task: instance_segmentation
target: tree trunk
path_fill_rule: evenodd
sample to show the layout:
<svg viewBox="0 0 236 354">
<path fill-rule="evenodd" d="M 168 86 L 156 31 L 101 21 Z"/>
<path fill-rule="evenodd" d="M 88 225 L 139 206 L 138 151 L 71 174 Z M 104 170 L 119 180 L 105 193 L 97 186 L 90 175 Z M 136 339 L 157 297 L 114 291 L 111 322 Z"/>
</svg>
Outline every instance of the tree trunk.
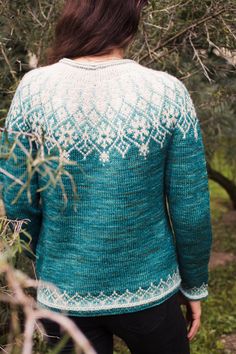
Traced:
<svg viewBox="0 0 236 354">
<path fill-rule="evenodd" d="M 229 196 L 232 202 L 233 208 L 234 209 L 236 209 L 236 184 L 228 178 L 223 175 L 219 172 L 215 170 L 208 164 L 207 163 L 208 177 L 211 179 L 216 182 L 224 189 L 225 189 Z"/>
</svg>

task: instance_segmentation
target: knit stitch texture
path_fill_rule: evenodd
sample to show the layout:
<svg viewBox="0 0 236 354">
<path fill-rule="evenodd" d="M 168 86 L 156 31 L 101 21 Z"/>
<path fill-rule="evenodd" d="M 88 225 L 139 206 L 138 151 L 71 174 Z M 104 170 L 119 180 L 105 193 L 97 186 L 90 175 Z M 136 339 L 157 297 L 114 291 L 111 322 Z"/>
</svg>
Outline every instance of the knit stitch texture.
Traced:
<svg viewBox="0 0 236 354">
<path fill-rule="evenodd" d="M 212 238 L 209 192 L 204 148 L 200 124 L 189 92 L 181 81 L 168 73 L 147 68 L 131 59 L 122 59 L 99 62 L 77 62 L 67 57 L 54 64 L 34 69 L 25 74 L 18 85 L 5 121 L 6 134 L 2 134 L 2 146 L 7 141 L 13 144 L 17 138 L 21 142 L 14 147 L 14 156 L 1 161 L 1 166 L 9 173 L 1 175 L 3 187 L 2 194 L 7 216 L 11 219 L 29 219 L 26 229 L 32 236 L 32 248 L 36 254 L 36 276 L 41 281 L 36 295 L 39 306 L 79 316 L 91 316 L 132 312 L 150 307 L 162 302 L 180 290 L 189 299 L 204 299 L 208 297 L 208 267 Z M 61 176 L 61 183 L 49 184 L 49 175 L 42 166 L 31 172 L 30 181 L 31 201 L 25 189 L 16 204 L 10 204 L 22 185 L 16 183 L 12 184 L 12 176 L 24 182 L 28 180 L 29 174 L 27 150 L 35 157 L 40 150 L 41 159 L 52 158 L 46 163 L 55 172 L 63 159 L 72 163 L 65 166 L 66 173 Z M 71 177 L 72 175 L 78 194 L 76 199 Z M 67 198 L 66 204 L 63 197 L 66 192 Z"/>
</svg>

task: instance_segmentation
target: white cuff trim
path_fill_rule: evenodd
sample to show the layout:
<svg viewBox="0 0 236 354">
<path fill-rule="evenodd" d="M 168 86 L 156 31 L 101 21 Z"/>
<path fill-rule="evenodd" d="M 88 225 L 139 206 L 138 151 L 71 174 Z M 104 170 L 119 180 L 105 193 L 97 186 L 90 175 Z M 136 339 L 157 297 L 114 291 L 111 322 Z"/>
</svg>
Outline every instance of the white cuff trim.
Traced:
<svg viewBox="0 0 236 354">
<path fill-rule="evenodd" d="M 195 287 L 190 289 L 183 289 L 181 285 L 180 286 L 180 290 L 183 294 L 184 295 L 191 300 L 199 300 L 208 296 L 208 284 L 204 283 L 199 287 Z"/>
</svg>

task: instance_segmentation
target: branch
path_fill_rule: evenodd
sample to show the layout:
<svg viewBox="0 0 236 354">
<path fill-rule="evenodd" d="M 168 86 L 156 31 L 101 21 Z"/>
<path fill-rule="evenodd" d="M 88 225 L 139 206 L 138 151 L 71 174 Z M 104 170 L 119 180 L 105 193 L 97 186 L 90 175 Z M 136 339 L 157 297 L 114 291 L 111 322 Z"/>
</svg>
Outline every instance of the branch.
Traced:
<svg viewBox="0 0 236 354">
<path fill-rule="evenodd" d="M 227 10 L 226 8 L 222 8 L 222 9 L 211 15 L 203 17 L 204 18 L 200 19 L 194 23 L 193 23 L 186 28 L 183 29 L 176 34 L 169 38 L 165 41 L 164 42 L 157 45 L 153 50 L 153 51 L 157 51 L 161 49 L 165 46 L 189 31 L 189 30 L 193 29 L 198 26 L 218 16 Z M 148 53 L 141 57 L 140 62 L 149 57 Z M 150 60 L 152 61 L 149 61 L 148 65 L 152 63 L 153 61 L 153 59 Z"/>
<path fill-rule="evenodd" d="M 236 41 L 236 35 L 235 35 L 230 27 L 230 25 L 229 27 L 222 16 L 220 16 L 220 18 L 225 26 L 229 32 L 233 37 Z"/>
<path fill-rule="evenodd" d="M 191 39 L 191 34 L 190 32 L 189 39 L 189 40 L 194 52 L 194 55 L 193 60 L 195 56 L 196 57 L 200 64 L 203 70 L 205 76 L 206 76 L 210 83 L 212 82 L 212 80 L 208 74 L 208 70 L 210 73 L 210 71 L 207 67 L 202 61 L 199 54 L 198 53 L 198 52 L 193 43 Z"/>
<path fill-rule="evenodd" d="M 168 14 L 169 10 L 173 9 L 177 7 L 179 8 L 181 7 L 185 7 L 193 0 L 189 0 L 184 3 L 181 1 L 178 3 L 174 5 L 172 5 L 168 7 L 168 6 L 165 8 L 157 10 L 152 11 L 152 13 L 159 12 L 157 13 L 162 12 L 167 12 Z"/>
<path fill-rule="evenodd" d="M 3 174 L 4 174 L 11 179 L 16 183 L 22 186 L 25 184 L 20 180 L 21 179 L 16 178 L 11 174 L 7 171 L 3 169 L 0 167 L 0 173 Z"/>
<path fill-rule="evenodd" d="M 0 273 L 5 273 L 8 286 L 10 290 L 10 294 L 0 294 L 0 300 L 22 307 L 25 317 L 25 321 L 24 340 L 22 354 L 31 354 L 33 347 L 33 335 L 37 321 L 43 318 L 47 318 L 59 324 L 72 338 L 77 346 L 82 349 L 85 354 L 97 354 L 90 342 L 71 319 L 62 314 L 51 311 L 47 309 L 37 307 L 37 304 L 33 298 L 24 293 L 23 289 L 29 287 L 36 287 L 40 283 L 29 278 L 25 274 L 13 269 L 9 264 L 3 264 L 0 269 Z"/>
<path fill-rule="evenodd" d="M 3 44 L 4 43 L 0 42 L 1 51 L 3 56 L 6 63 L 9 68 L 10 73 L 15 82 L 15 84 L 18 80 L 14 70 L 13 69 L 10 62 L 4 49 Z"/>
</svg>

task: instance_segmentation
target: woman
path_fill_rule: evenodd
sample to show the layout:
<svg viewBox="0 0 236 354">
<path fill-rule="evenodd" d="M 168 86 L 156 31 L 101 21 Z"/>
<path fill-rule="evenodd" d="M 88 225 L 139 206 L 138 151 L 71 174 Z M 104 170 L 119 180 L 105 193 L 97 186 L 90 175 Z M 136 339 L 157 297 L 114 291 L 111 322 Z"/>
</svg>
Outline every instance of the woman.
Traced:
<svg viewBox="0 0 236 354">
<path fill-rule="evenodd" d="M 137 32 L 141 12 L 146 0 L 67 0 L 56 28 L 54 46 L 50 52 L 48 65 L 34 69 L 24 75 L 15 93 L 5 124 L 11 142 L 14 138 L 10 131 L 18 132 L 25 150 L 29 149 L 34 157 L 41 150 L 41 158 L 56 156 L 72 163 L 66 166 L 66 174 L 62 174 L 63 190 L 60 183 L 48 184 L 50 176 L 39 169 L 30 175 L 31 204 L 25 191 L 17 204 L 10 204 L 17 192 L 17 183 L 2 192 L 8 218 L 30 219 L 26 229 L 32 235 L 32 250 L 36 252 L 36 274 L 41 283 L 37 293 L 38 305 L 55 311 L 66 312 L 90 340 L 98 354 L 111 354 L 113 349 L 113 333 L 123 339 L 133 354 L 189 354 L 189 342 L 195 337 L 200 325 L 201 301 L 208 297 L 208 266 L 212 237 L 210 214 L 208 182 L 204 149 L 200 125 L 189 92 L 181 81 L 168 73 L 147 68 L 131 59 L 124 59 L 125 51 Z M 22 163 L 16 168 L 11 158 L 4 164 L 8 174 L 4 176 L 4 187 L 11 183 L 9 174 L 19 178 L 27 171 L 27 165 Z M 60 337 L 64 335 L 54 323 L 43 321 L 50 336 Z M 26 155 L 19 147 L 14 153 L 22 161 Z M 58 160 L 51 158 L 50 167 L 55 171 L 58 166 Z M 61 353 L 70 353 L 73 345 L 70 341 Z M 186 321 L 179 305 L 185 303 L 187 310 Z M 74 198 L 75 186 L 80 198 Z M 67 197 L 66 207 L 63 202 L 65 192 Z"/>
</svg>

